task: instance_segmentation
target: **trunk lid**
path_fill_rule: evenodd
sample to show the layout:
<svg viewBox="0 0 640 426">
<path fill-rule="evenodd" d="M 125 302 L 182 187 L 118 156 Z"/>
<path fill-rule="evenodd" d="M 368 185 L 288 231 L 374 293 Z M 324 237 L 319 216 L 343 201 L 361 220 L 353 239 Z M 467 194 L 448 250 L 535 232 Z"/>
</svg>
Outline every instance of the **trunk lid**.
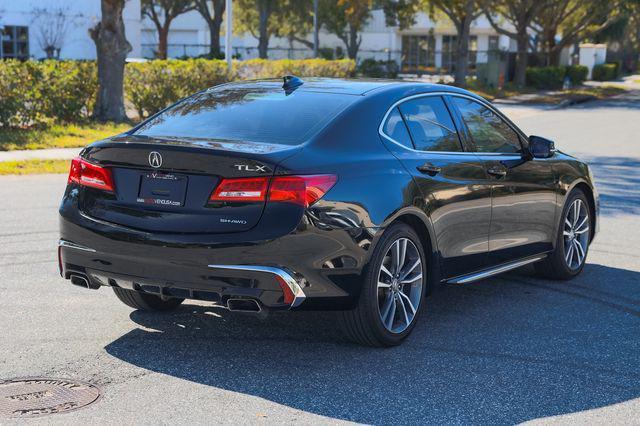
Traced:
<svg viewBox="0 0 640 426">
<path fill-rule="evenodd" d="M 257 225 L 264 210 L 265 202 L 230 203 L 209 203 L 209 197 L 223 178 L 258 177 L 272 176 L 276 167 L 282 160 L 300 150 L 300 146 L 294 146 L 249 142 L 237 142 L 185 139 L 159 139 L 139 136 L 125 135 L 94 144 L 86 148 L 81 155 L 90 162 L 111 169 L 116 193 L 106 192 L 84 187 L 80 199 L 80 207 L 84 214 L 97 219 L 143 231 L 167 233 L 224 233 L 245 231 Z"/>
</svg>

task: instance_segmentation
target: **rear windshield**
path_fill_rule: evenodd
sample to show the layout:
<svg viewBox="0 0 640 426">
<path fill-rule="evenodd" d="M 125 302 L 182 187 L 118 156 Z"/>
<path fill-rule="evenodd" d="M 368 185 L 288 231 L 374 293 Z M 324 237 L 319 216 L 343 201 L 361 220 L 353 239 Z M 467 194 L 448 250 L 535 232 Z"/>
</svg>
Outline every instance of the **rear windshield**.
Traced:
<svg viewBox="0 0 640 426">
<path fill-rule="evenodd" d="M 354 96 L 328 93 L 296 91 L 287 95 L 281 88 L 223 88 L 214 89 L 190 97 L 143 124 L 134 134 L 162 138 L 178 138 L 217 139 L 295 145 L 302 143 L 319 131 L 343 109 L 358 97 Z"/>
</svg>

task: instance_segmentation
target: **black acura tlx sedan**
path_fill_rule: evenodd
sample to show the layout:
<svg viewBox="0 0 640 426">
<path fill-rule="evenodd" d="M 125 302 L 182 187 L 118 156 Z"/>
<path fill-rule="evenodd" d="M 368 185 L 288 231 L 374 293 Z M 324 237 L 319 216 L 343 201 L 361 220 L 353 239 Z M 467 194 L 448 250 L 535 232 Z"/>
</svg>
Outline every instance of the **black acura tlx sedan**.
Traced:
<svg viewBox="0 0 640 426">
<path fill-rule="evenodd" d="M 598 197 L 586 163 L 554 149 L 554 142 L 535 135 L 529 137 L 484 99 L 464 90 L 448 86 L 405 82 L 286 78 L 224 84 L 197 93 L 156 114 L 128 132 L 88 145 L 73 162 L 60 209 L 59 265 L 62 276 L 77 285 L 93 289 L 110 286 L 121 301 L 136 309 L 162 311 L 174 309 L 185 299 L 209 301 L 234 311 L 265 312 L 272 310 L 337 310 L 347 335 L 360 344 L 383 346 L 399 344 L 411 331 L 431 292 L 441 284 L 469 283 L 531 263 L 546 277 L 564 280 L 580 274 L 598 224 Z"/>
</svg>

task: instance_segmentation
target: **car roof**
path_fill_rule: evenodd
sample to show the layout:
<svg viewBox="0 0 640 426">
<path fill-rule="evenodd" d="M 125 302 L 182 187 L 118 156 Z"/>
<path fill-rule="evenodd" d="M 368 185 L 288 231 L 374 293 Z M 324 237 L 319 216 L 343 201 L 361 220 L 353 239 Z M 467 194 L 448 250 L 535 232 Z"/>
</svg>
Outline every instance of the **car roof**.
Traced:
<svg viewBox="0 0 640 426">
<path fill-rule="evenodd" d="M 344 79 L 332 78 L 305 77 L 301 78 L 304 83 L 295 90 L 310 92 L 317 92 L 364 96 L 369 93 L 382 90 L 403 91 L 413 91 L 418 90 L 423 93 L 428 92 L 446 92 L 467 94 L 472 96 L 472 93 L 467 91 L 450 85 L 426 83 L 421 82 L 378 79 Z M 226 88 L 274 88 L 282 88 L 283 83 L 283 79 L 264 79 L 262 80 L 251 80 L 228 83 L 222 86 Z"/>
</svg>

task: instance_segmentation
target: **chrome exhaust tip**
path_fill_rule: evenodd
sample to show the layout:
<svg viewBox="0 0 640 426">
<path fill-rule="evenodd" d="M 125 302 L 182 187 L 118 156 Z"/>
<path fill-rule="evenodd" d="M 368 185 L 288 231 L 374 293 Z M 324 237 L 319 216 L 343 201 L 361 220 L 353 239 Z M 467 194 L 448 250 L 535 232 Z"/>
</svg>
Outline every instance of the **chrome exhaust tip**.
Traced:
<svg viewBox="0 0 640 426">
<path fill-rule="evenodd" d="M 260 304 L 256 300 L 250 299 L 245 299 L 231 298 L 227 300 L 227 308 L 229 311 L 240 312 L 254 313 L 259 314 L 262 310 Z"/>
<path fill-rule="evenodd" d="M 78 286 L 89 289 L 99 289 L 101 285 L 97 285 L 90 282 L 86 276 L 75 274 L 71 274 L 69 278 L 70 278 L 71 283 L 77 286 Z"/>
</svg>

